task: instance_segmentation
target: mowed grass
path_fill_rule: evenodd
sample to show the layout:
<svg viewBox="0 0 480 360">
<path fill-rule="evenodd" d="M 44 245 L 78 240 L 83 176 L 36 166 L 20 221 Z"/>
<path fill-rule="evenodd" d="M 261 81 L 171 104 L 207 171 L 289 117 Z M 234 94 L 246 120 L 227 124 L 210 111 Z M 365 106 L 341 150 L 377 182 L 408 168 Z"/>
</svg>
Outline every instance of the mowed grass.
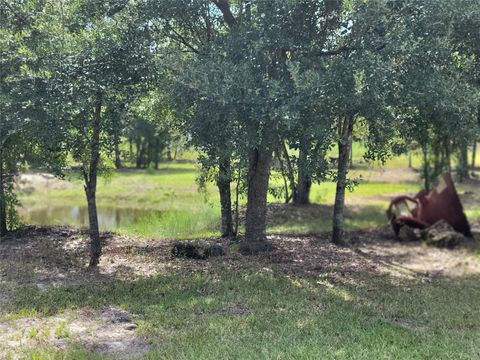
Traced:
<svg viewBox="0 0 480 360">
<path fill-rule="evenodd" d="M 56 287 L 46 291 L 25 287 L 16 293 L 15 308 L 17 312 L 48 316 L 70 308 L 87 307 L 98 308 L 115 305 L 142 315 L 137 332 L 150 342 L 150 350 L 141 358 L 150 359 L 472 359 L 480 357 L 480 280 L 478 276 L 426 281 L 419 279 L 401 280 L 386 276 L 374 278 L 358 273 L 354 284 L 343 284 L 308 276 L 294 277 L 255 266 L 248 269 L 234 270 L 218 266 L 208 273 L 196 272 L 189 275 L 172 274 L 126 283 L 117 281 L 100 287 Z M 80 348 L 71 347 L 64 350 L 39 348 L 29 352 L 28 359 L 108 359 Z"/>
</svg>

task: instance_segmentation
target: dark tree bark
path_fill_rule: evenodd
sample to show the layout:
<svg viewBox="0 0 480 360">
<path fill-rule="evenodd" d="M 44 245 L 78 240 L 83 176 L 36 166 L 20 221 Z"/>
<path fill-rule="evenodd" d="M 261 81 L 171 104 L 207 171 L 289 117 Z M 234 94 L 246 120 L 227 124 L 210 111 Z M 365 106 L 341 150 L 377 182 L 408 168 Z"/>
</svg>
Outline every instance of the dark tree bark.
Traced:
<svg viewBox="0 0 480 360">
<path fill-rule="evenodd" d="M 160 157 L 160 141 L 157 136 L 157 138 L 155 138 L 155 142 L 154 157 L 154 166 L 157 171 L 159 167 Z"/>
<path fill-rule="evenodd" d="M 114 145 L 115 165 L 116 169 L 120 169 L 123 167 L 122 164 L 121 158 L 120 145 L 119 146 L 120 140 L 117 132 L 115 129 L 114 138 Z"/>
<path fill-rule="evenodd" d="M 246 226 L 245 239 L 241 244 L 241 252 L 248 254 L 254 254 L 263 251 L 267 249 L 266 226 L 267 198 L 268 186 L 272 156 L 272 152 L 265 149 L 254 148 L 249 150 L 249 165 L 247 183 L 248 187 L 246 219 Z"/>
<path fill-rule="evenodd" d="M 239 217 L 239 197 L 241 180 L 240 170 L 237 174 L 237 179 L 235 189 L 235 217 L 234 234 L 236 235 L 238 234 L 239 222 L 240 218 Z"/>
<path fill-rule="evenodd" d="M 338 145 L 339 149 L 337 182 L 333 216 L 333 227 L 332 242 L 335 244 L 341 245 L 345 243 L 344 238 L 344 216 L 345 196 L 348 168 L 350 151 L 351 139 L 353 133 L 354 117 L 352 116 L 348 116 L 343 120 L 339 129 L 340 139 Z"/>
<path fill-rule="evenodd" d="M 350 149 L 349 152 L 350 150 L 349 161 L 349 168 L 352 169 L 353 167 L 353 135 L 350 139 L 350 143 L 349 145 Z"/>
<path fill-rule="evenodd" d="M 139 138 L 137 138 L 135 142 L 135 148 L 136 152 L 135 156 L 136 162 L 136 168 L 139 169 L 141 168 L 142 161 L 141 160 L 141 139 Z"/>
<path fill-rule="evenodd" d="M 120 118 L 118 113 L 113 111 L 109 114 L 112 116 L 113 130 L 114 152 L 115 161 L 115 165 L 116 169 L 121 169 L 122 167 L 121 155 L 120 148 L 120 136 L 119 132 L 120 126 Z"/>
<path fill-rule="evenodd" d="M 466 143 L 460 145 L 457 169 L 458 182 L 459 180 L 461 182 L 466 180 L 470 178 L 469 174 L 468 155 L 468 147 Z"/>
<path fill-rule="evenodd" d="M 8 230 L 7 227 L 7 212 L 6 207 L 5 180 L 5 174 L 3 157 L 1 153 L 0 154 L 0 237 L 1 237 L 5 236 Z"/>
<path fill-rule="evenodd" d="M 114 138 L 115 145 L 114 143 L 115 161 L 115 165 L 116 169 L 120 169 L 123 167 L 122 164 L 120 153 L 119 142 L 119 140 L 117 135 L 115 135 L 115 140 Z"/>
<path fill-rule="evenodd" d="M 294 203 L 297 205 L 305 205 L 310 203 L 309 199 L 311 186 L 312 184 L 310 173 L 308 168 L 307 159 L 307 151 L 300 146 L 299 156 L 298 175 L 298 182 L 296 196 L 294 199 Z"/>
<path fill-rule="evenodd" d="M 133 141 L 130 137 L 128 140 L 129 144 L 129 159 L 133 159 L 134 152 L 133 151 Z"/>
<path fill-rule="evenodd" d="M 281 155 L 281 152 L 277 150 L 275 153 L 279 162 L 280 166 L 280 169 L 282 177 L 284 183 L 285 197 L 285 204 L 289 204 L 291 197 L 290 199 L 288 180 L 287 178 L 285 166 Z"/>
<path fill-rule="evenodd" d="M 101 112 L 102 102 L 100 96 L 96 103 L 92 119 L 92 136 L 90 142 L 90 161 L 88 171 L 84 165 L 83 169 L 85 182 L 85 190 L 88 206 L 89 228 L 91 247 L 90 261 L 89 266 L 93 267 L 98 265 L 101 254 L 102 248 L 100 239 L 96 201 L 97 178 L 98 174 L 98 166 L 100 159 L 100 140 L 101 118 Z"/>
<path fill-rule="evenodd" d="M 136 168 L 139 169 L 145 167 L 145 152 L 146 154 L 147 141 L 140 138 L 138 138 L 136 142 L 136 149 L 137 153 L 136 160 Z"/>
<path fill-rule="evenodd" d="M 444 141 L 445 143 L 445 153 L 444 166 L 448 172 L 451 172 L 452 167 L 451 156 L 450 141 L 447 137 Z"/>
<path fill-rule="evenodd" d="M 232 214 L 231 191 L 231 169 L 230 160 L 227 156 L 219 161 L 219 172 L 217 180 L 217 185 L 219 190 L 221 207 L 221 237 L 230 237 L 235 235 L 233 224 Z"/>
<path fill-rule="evenodd" d="M 222 13 L 225 22 L 229 27 L 233 27 L 236 23 L 236 20 L 232 13 L 230 8 L 229 1 L 227 0 L 212 0 Z"/>
</svg>

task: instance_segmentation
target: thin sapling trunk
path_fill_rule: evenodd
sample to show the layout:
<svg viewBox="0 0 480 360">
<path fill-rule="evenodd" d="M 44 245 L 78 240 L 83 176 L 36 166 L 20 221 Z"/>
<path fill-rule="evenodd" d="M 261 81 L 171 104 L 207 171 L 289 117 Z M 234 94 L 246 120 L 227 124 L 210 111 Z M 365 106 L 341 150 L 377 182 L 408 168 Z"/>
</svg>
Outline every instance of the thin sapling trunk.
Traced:
<svg viewBox="0 0 480 360">
<path fill-rule="evenodd" d="M 230 159 L 227 157 L 223 157 L 219 162 L 219 172 L 217 181 L 217 185 L 219 190 L 221 207 L 221 233 L 222 237 L 229 237 L 234 236 L 235 232 L 233 226 L 232 210 L 231 195 L 231 170 Z"/>
<path fill-rule="evenodd" d="M 337 182 L 333 216 L 333 227 L 332 242 L 335 244 L 342 245 L 345 243 L 344 236 L 344 218 L 345 196 L 347 182 L 347 178 L 351 141 L 352 133 L 353 135 L 354 116 L 347 116 L 342 122 L 339 128 L 340 139 L 338 143 L 339 153 L 338 161 Z"/>
<path fill-rule="evenodd" d="M 102 102 L 100 96 L 96 103 L 92 119 L 92 134 L 90 142 L 90 159 L 88 169 L 84 165 L 83 169 L 85 182 L 85 190 L 88 206 L 89 230 L 91 245 L 90 261 L 89 266 L 93 267 L 98 265 L 102 250 L 102 247 L 100 239 L 96 201 L 97 180 L 98 174 L 98 167 L 100 159 L 100 139 Z"/>
</svg>

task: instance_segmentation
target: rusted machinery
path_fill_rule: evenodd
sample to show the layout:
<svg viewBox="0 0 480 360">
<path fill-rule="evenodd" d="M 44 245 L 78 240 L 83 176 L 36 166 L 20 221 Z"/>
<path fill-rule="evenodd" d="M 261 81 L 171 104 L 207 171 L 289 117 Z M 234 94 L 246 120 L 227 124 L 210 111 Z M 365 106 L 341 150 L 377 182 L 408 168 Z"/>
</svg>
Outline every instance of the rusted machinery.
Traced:
<svg viewBox="0 0 480 360">
<path fill-rule="evenodd" d="M 429 192 L 423 190 L 413 197 L 407 196 L 400 196 L 393 199 L 387 211 L 388 218 L 396 235 L 398 236 L 401 228 L 404 226 L 420 229 L 426 229 L 441 220 L 445 221 L 452 226 L 454 230 L 468 237 L 472 236 L 471 230 L 453 181 L 452 177 L 450 173 L 445 173 L 439 185 Z"/>
</svg>

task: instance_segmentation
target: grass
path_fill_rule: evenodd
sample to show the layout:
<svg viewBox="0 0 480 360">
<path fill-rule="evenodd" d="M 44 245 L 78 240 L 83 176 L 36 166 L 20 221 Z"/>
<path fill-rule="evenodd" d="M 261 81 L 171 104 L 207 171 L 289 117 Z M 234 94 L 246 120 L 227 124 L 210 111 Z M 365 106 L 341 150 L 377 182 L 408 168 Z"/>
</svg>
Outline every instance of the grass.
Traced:
<svg viewBox="0 0 480 360">
<path fill-rule="evenodd" d="M 155 215 L 155 214 L 143 216 L 133 223 L 123 227 L 116 228 L 116 232 L 145 237 L 165 238 L 194 237 L 212 236 L 219 225 L 218 212 L 216 208 L 211 206 L 200 206 L 193 211 L 179 210 L 168 211 L 161 215 Z"/>
<path fill-rule="evenodd" d="M 195 183 L 196 169 L 192 164 L 176 164 L 152 174 L 142 171 L 117 172 L 109 181 L 101 181 L 98 191 L 98 207 L 116 207 L 130 209 L 152 210 L 152 213 L 140 217 L 133 223 L 114 229 L 119 232 L 146 237 L 165 238 L 179 238 L 209 236 L 216 235 L 219 227 L 219 209 L 216 189 L 211 184 L 205 193 L 200 193 Z M 390 195 L 415 192 L 419 187 L 415 184 L 364 181 L 346 196 L 351 208 L 347 213 L 346 227 L 352 229 L 385 224 L 384 209 Z M 81 181 L 73 179 L 66 189 L 46 189 L 23 195 L 21 201 L 24 207 L 32 209 L 46 204 L 50 207 L 83 206 L 85 201 Z M 303 217 L 299 219 L 292 219 L 282 226 L 270 225 L 269 232 L 307 232 L 328 230 L 331 222 L 331 214 L 326 212 L 322 218 Z M 313 203 L 327 205 L 333 204 L 335 193 L 335 184 L 330 182 L 312 186 L 311 199 Z M 359 207 L 363 208 L 362 216 L 358 217 Z M 269 202 L 279 201 L 270 195 Z M 242 199 L 243 205 L 246 199 Z M 384 199 L 378 198 L 383 195 Z"/>
<path fill-rule="evenodd" d="M 216 235 L 218 233 L 220 212 L 217 189 L 213 184 L 209 184 L 203 192 L 199 192 L 196 182 L 198 170 L 195 164 L 187 162 L 162 164 L 160 171 L 146 171 L 125 170 L 113 173 L 111 177 L 99 181 L 97 206 L 107 208 L 139 209 L 153 212 L 140 217 L 133 223 L 121 226 L 115 229 L 119 232 L 146 237 L 165 238 L 190 238 Z M 421 187 L 420 181 L 405 181 L 396 178 L 383 180 L 378 175 L 381 171 L 378 164 L 367 165 L 359 162 L 364 148 L 356 142 L 354 156 L 357 166 L 350 172 L 350 177 L 361 179 L 353 191 L 347 193 L 347 204 L 346 225 L 347 229 L 356 229 L 381 225 L 385 224 L 384 210 L 388 205 L 389 199 L 396 195 L 416 193 Z M 85 196 L 83 192 L 83 185 L 77 174 L 71 174 L 67 183 L 60 187 L 44 186 L 32 192 L 22 194 L 20 199 L 24 207 L 31 210 L 69 206 L 85 206 Z M 306 233 L 330 230 L 331 222 L 331 212 L 323 212 L 320 217 L 305 216 L 287 221 L 283 224 L 270 223 L 268 230 L 273 233 L 283 232 L 296 233 Z M 315 204 L 331 206 L 334 202 L 335 190 L 335 182 L 326 182 L 312 186 L 311 201 Z M 396 171 L 401 176 L 403 172 L 408 172 L 408 161 L 406 155 L 391 159 L 381 170 L 386 174 Z M 467 208 L 469 214 L 478 220 L 478 206 Z M 281 186 L 281 179 L 272 176 L 272 186 Z M 277 202 L 282 200 L 269 195 L 269 202 Z M 414 156 L 414 163 L 420 161 L 419 156 Z M 245 205 L 245 199 L 241 197 L 241 203 Z"/>
<path fill-rule="evenodd" d="M 98 272 L 100 283 L 62 284 L 39 289 L 35 282 L 22 285 L 14 284 L 14 296 L 5 308 L 0 310 L 0 329 L 7 322 L 27 318 L 50 319 L 58 314 L 83 308 L 96 309 L 119 307 L 139 316 L 135 334 L 146 339 L 150 346 L 143 359 L 471 359 L 480 357 L 480 276 L 478 271 L 465 271 L 442 277 L 406 269 L 420 247 L 405 255 L 411 244 L 403 246 L 393 259 L 388 256 L 372 261 L 367 268 L 361 264 L 360 252 L 351 252 L 347 257 L 350 271 L 343 271 L 334 255 L 347 250 L 326 251 L 327 245 L 319 243 L 315 249 L 314 263 L 304 269 L 303 264 L 311 254 L 307 253 L 288 261 L 242 258 L 240 265 L 231 258 L 177 265 L 151 277 L 138 277 L 128 280 L 107 276 L 103 269 Z M 198 192 L 195 182 L 197 170 L 192 163 L 172 163 L 155 172 L 139 171 L 120 171 L 98 186 L 98 206 L 150 209 L 161 212 L 139 218 L 136 222 L 117 229 L 118 233 L 158 239 L 217 235 L 219 212 L 216 190 L 211 184 L 204 193 Z M 352 174 L 353 178 L 363 174 L 365 179 L 347 197 L 346 225 L 348 229 L 372 228 L 385 223 L 385 209 L 390 197 L 399 194 L 416 192 L 421 187 L 416 181 L 383 181 L 377 176 L 378 166 L 359 164 Z M 330 229 L 335 184 L 328 182 L 312 187 L 313 206 L 272 209 L 269 225 L 269 233 L 314 233 Z M 70 345 L 64 349 L 45 346 L 21 349 L 21 355 L 28 359 L 105 359 L 110 358 L 77 344 L 66 323 L 61 322 L 47 331 L 58 338 L 68 340 Z M 22 195 L 24 207 L 81 205 L 85 202 L 81 181 L 73 176 L 64 187 L 44 187 Z M 468 217 L 480 220 L 476 185 L 461 185 L 458 190 L 474 192 L 466 204 Z M 458 267 L 480 261 L 477 257 L 465 259 L 465 252 L 453 252 L 450 260 Z M 406 171 L 407 157 L 398 157 L 384 166 L 387 171 Z M 40 342 L 46 330 L 33 328 L 26 334 Z M 372 270 L 389 262 L 396 271 L 378 272 Z M 35 266 L 32 275 L 48 274 Z M 0 272 L 8 272 L 0 256 Z M 359 159 L 360 146 L 356 145 L 355 158 Z M 416 261 L 430 265 L 421 255 Z M 377 245 L 388 250 L 391 243 Z M 434 259 L 432 269 L 442 261 Z M 154 261 L 146 257 L 143 261 Z"/>
<path fill-rule="evenodd" d="M 113 207 L 131 209 L 152 210 L 152 214 L 141 217 L 133 224 L 116 229 L 117 231 L 149 237 L 169 238 L 174 237 L 190 237 L 211 235 L 218 229 L 219 211 L 217 196 L 212 185 L 207 188 L 205 193 L 199 192 L 196 182 L 196 178 L 198 171 L 195 165 L 190 163 L 174 163 L 162 166 L 161 170 L 153 172 L 140 170 L 136 171 L 127 170 L 116 172 L 109 178 L 99 182 L 97 206 L 106 208 Z M 83 184 L 76 174 L 72 174 L 67 185 L 62 188 L 43 188 L 39 191 L 22 194 L 20 199 L 24 208 L 33 210 L 47 206 L 52 208 L 70 206 L 85 206 L 85 196 L 83 192 Z"/>
<path fill-rule="evenodd" d="M 154 344 L 145 359 L 175 358 L 182 359 L 327 359 L 371 359 L 392 358 L 413 359 L 470 359 L 480 357 L 480 348 L 476 346 L 480 332 L 480 290 L 478 277 L 463 278 L 452 281 L 434 281 L 430 283 L 414 280 L 403 282 L 400 286 L 391 278 L 369 278 L 360 274 L 355 285 L 334 285 L 314 277 L 292 278 L 281 274 L 253 268 L 238 272 L 219 267 L 211 274 L 195 273 L 189 276 L 174 274 L 139 280 L 133 283 L 111 283 L 104 287 L 58 287 L 45 292 L 30 288 L 21 289 L 17 294 L 16 307 L 23 310 L 31 308 L 50 314 L 72 307 L 88 306 L 93 308 L 116 304 L 130 311 L 145 314 L 138 330 Z M 92 354 L 73 352 L 73 357 L 61 350 L 52 358 L 49 351 L 39 350 L 34 358 L 39 359 L 61 358 L 94 358 Z M 235 312 L 236 308 L 242 308 L 244 312 Z"/>
</svg>

